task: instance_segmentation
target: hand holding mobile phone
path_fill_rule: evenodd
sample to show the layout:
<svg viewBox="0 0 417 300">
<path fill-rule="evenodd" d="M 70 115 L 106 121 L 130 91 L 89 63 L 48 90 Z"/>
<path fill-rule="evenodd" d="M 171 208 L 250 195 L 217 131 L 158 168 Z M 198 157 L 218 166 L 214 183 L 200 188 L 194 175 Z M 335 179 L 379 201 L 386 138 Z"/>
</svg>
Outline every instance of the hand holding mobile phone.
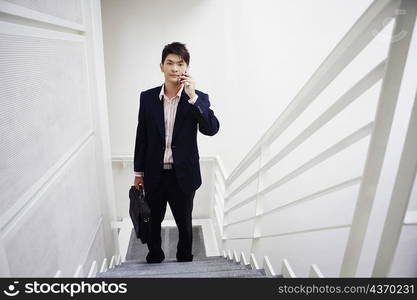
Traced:
<svg viewBox="0 0 417 300">
<path fill-rule="evenodd" d="M 189 73 L 188 75 L 186 70 L 184 73 L 179 76 L 179 82 L 182 84 L 186 84 L 184 85 L 188 86 L 191 84 L 186 80 L 191 78 L 189 78 Z"/>
</svg>

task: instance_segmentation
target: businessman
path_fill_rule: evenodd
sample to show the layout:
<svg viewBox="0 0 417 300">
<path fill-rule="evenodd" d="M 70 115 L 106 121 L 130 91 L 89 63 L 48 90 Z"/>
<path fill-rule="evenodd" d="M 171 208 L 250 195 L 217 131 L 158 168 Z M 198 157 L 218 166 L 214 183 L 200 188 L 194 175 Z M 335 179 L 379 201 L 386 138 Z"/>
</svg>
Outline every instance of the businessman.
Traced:
<svg viewBox="0 0 417 300">
<path fill-rule="evenodd" d="M 193 261 L 192 246 L 192 211 L 195 192 L 201 185 L 201 179 L 197 141 L 197 129 L 204 135 L 213 136 L 219 131 L 219 122 L 210 107 L 209 96 L 201 91 L 195 89 L 195 82 L 188 72 L 190 55 L 184 44 L 178 42 L 174 42 L 165 46 L 162 52 L 162 58 L 160 68 L 164 75 L 165 81 L 163 85 L 144 91 L 140 95 L 139 113 L 134 155 L 134 171 L 135 175 L 134 184 L 143 186 L 145 190 L 145 198 L 151 209 L 151 226 L 152 234 L 151 241 L 147 243 L 149 252 L 146 257 L 147 263 L 161 263 L 165 257 L 161 244 L 161 224 L 165 215 L 167 202 L 172 211 L 179 233 L 176 256 L 178 262 Z"/>
</svg>

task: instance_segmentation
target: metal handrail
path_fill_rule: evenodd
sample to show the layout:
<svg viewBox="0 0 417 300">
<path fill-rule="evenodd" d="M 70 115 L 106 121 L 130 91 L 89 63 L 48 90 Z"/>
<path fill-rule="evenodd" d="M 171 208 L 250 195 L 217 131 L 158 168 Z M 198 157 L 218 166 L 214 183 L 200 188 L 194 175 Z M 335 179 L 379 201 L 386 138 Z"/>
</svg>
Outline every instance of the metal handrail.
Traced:
<svg viewBox="0 0 417 300">
<path fill-rule="evenodd" d="M 375 36 L 375 31 L 380 31 L 388 24 L 384 21 L 395 16 L 395 10 L 399 8 L 399 1 L 383 0 L 379 0 L 373 2 L 342 39 L 314 73 L 307 82 L 273 124 L 259 140 L 231 173 L 227 180 L 228 186 L 237 179 L 242 172 L 259 156 L 262 146 L 269 144 L 277 138 L 317 97 L 369 43 Z"/>
<path fill-rule="evenodd" d="M 367 136 L 371 136 L 363 175 L 350 179 L 356 183 L 361 183 L 352 223 L 328 227 L 350 228 L 348 241 L 342 265 L 340 276 L 354 276 L 357 268 L 367 226 L 376 190 L 376 185 L 380 176 L 400 86 L 416 17 L 416 4 L 411 0 L 377 0 L 372 3 L 332 51 L 282 113 L 242 160 L 226 180 L 226 190 L 223 232 L 230 226 L 251 220 L 255 221 L 252 234 L 244 237 L 223 236 L 223 241 L 239 239 L 252 239 L 252 252 L 261 238 L 326 229 L 326 227 L 316 228 L 269 235 L 261 234 L 259 224 L 261 218 L 284 207 L 282 206 L 265 212 L 259 203 L 265 194 L 303 173 L 315 163 L 326 160 L 337 152 L 343 145 L 347 147 Z M 366 125 L 344 140 L 337 146 L 331 147 L 266 187 L 264 174 L 300 145 L 329 121 L 381 79 L 382 83 L 375 120 Z M 269 157 L 269 146 L 314 102 L 317 97 L 374 38 L 388 23 L 391 18 L 396 20 L 387 57 L 354 85 L 329 108 L 317 118 L 275 155 Z M 229 213 L 255 200 L 255 215 L 233 222 L 226 222 Z M 231 199 L 245 189 L 248 185 L 257 180 L 257 192 L 236 203 L 230 203 Z M 259 164 L 257 169 L 248 174 L 246 179 L 231 190 L 237 179 L 259 158 Z M 403 32 L 410 33 L 397 42 L 396 38 Z M 301 203 L 299 199 L 283 206 Z M 301 198 L 310 199 L 312 195 Z M 399 13 L 406 10 L 406 14 Z"/>
</svg>

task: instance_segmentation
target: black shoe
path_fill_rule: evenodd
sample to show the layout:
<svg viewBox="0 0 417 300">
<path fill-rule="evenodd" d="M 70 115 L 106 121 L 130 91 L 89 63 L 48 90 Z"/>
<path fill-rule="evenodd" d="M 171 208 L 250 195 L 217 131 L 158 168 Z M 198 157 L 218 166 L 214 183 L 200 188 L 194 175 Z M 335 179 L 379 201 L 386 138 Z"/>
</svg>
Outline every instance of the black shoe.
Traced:
<svg viewBox="0 0 417 300">
<path fill-rule="evenodd" d="M 148 263 L 161 263 L 165 258 L 165 256 L 163 252 L 159 255 L 155 255 L 150 252 L 149 252 L 146 257 L 147 264 Z"/>
<path fill-rule="evenodd" d="M 183 257 L 177 256 L 177 262 L 189 262 L 193 261 L 193 255 L 188 255 L 190 256 Z"/>
</svg>

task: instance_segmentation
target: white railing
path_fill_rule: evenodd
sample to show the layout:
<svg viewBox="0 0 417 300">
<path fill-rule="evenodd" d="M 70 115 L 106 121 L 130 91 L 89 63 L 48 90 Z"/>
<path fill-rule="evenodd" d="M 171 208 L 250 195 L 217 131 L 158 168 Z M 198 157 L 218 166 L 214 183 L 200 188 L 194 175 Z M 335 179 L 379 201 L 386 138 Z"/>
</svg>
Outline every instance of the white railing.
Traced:
<svg viewBox="0 0 417 300">
<path fill-rule="evenodd" d="M 270 261 L 268 256 L 263 256 L 263 262 L 261 268 L 257 261 L 254 253 L 250 253 L 250 262 L 248 262 L 243 251 L 242 251 L 238 257 L 236 250 L 230 251 L 232 250 L 223 250 L 222 252 L 224 257 L 239 264 L 246 265 L 250 265 L 252 269 L 256 270 L 260 269 L 264 269 L 266 275 L 271 276 L 275 276 L 277 275 Z M 291 266 L 287 259 L 282 259 L 281 275 L 285 278 L 295 278 L 297 277 Z M 318 266 L 316 264 L 312 264 L 310 268 L 309 277 L 314 278 L 322 278 L 324 277 Z"/>
<path fill-rule="evenodd" d="M 222 250 L 223 257 L 238 264 L 249 266 L 254 270 L 264 269 L 266 276 L 275 276 L 277 275 L 272 265 L 269 260 L 268 256 L 263 256 L 263 262 L 261 267 L 256 259 L 255 254 L 251 253 L 250 256 L 250 261 L 248 262 L 245 256 L 244 252 L 241 252 L 239 257 L 235 249 L 233 251 L 233 255 L 231 250 Z M 280 275 L 281 275 L 285 278 L 295 278 L 297 277 L 289 263 L 287 259 L 282 259 L 282 266 Z M 313 264 L 310 270 L 310 277 L 315 278 L 323 278 L 323 275 L 317 266 Z"/>
<path fill-rule="evenodd" d="M 349 235 L 343 259 L 340 276 L 345 277 L 355 276 L 373 203 L 387 145 L 414 26 L 417 6 L 415 0 L 375 0 L 358 20 L 319 67 L 293 100 L 229 176 L 225 182 L 226 194 L 224 203 L 219 198 L 217 209 L 224 207 L 224 218 L 218 216 L 219 223 L 223 218 L 223 242 L 235 240 L 251 240 L 251 259 L 261 240 L 270 237 L 339 228 L 349 228 Z M 314 200 L 321 196 L 356 184 L 360 186 L 352 223 L 327 227 L 312 228 L 302 231 L 296 230 L 278 234 L 263 234 L 261 219 L 280 210 L 288 204 L 263 212 L 264 195 L 283 185 L 365 137 L 371 137 L 365 165 L 362 176 L 351 178 L 345 181 L 292 202 L 290 205 L 307 199 Z M 269 170 L 295 150 L 300 145 L 380 80 L 382 80 L 375 119 L 333 145 L 325 146 L 321 153 L 304 164 L 274 182 L 267 184 L 265 178 Z M 288 127 L 315 101 L 317 97 L 373 39 L 388 23 L 391 19 L 396 19 L 390 42 L 388 56 L 355 84 L 331 106 L 277 153 L 270 153 L 270 145 L 283 134 Z M 392 202 L 383 236 L 387 240 L 398 239 L 400 229 L 403 222 L 415 174 L 417 146 L 416 109 L 414 108 L 396 185 L 396 192 L 391 198 L 401 202 L 401 209 L 396 209 Z M 378 258 L 379 269 L 374 274 L 386 274 L 391 262 L 396 245 L 391 243 L 389 247 L 381 244 Z M 254 220 L 253 231 L 244 236 L 230 236 L 227 232 L 228 227 L 237 225 L 250 220 Z M 232 222 L 228 221 L 230 213 L 252 202 L 256 205 L 252 216 Z M 256 193 L 247 196 L 238 202 L 231 203 L 231 199 L 244 190 L 252 182 L 258 182 Z M 282 259 L 282 273 L 284 277 L 296 277 L 287 260 Z M 244 172 L 258 160 L 257 170 L 251 172 L 240 184 L 236 184 Z M 323 277 L 317 265 L 313 264 L 310 271 L 310 277 Z"/>
<path fill-rule="evenodd" d="M 239 263 L 251 265 L 254 270 L 260 268 L 255 257 L 260 241 L 265 238 L 342 228 L 349 228 L 349 236 L 343 259 L 340 276 L 353 277 L 356 272 L 373 203 L 391 128 L 398 95 L 416 15 L 416 7 L 412 0 L 376 0 L 358 20 L 316 71 L 280 116 L 228 177 L 225 172 L 220 159 L 214 156 L 211 215 L 219 245 L 223 244 L 224 256 Z M 309 124 L 277 153 L 271 153 L 270 147 L 286 130 L 316 99 L 326 88 L 356 57 L 388 23 L 393 17 L 395 21 L 388 56 L 361 78 L 326 110 Z M 292 180 L 350 146 L 370 136 L 370 142 L 364 170 L 361 176 L 353 177 L 280 206 L 264 211 L 263 202 L 265 195 Z M 375 119 L 331 145 L 325 145 L 320 153 L 281 178 L 269 184 L 266 179 L 269 170 L 281 161 L 342 112 L 359 97 L 382 80 Z M 322 196 L 345 189 L 355 185 L 360 186 L 352 223 L 290 231 L 274 234 L 264 234 L 261 225 L 262 219 L 289 206 L 309 200 L 318 199 Z M 415 223 L 416 216 L 408 214 L 406 221 L 404 208 L 408 202 L 415 172 L 416 134 L 416 107 L 414 106 L 396 185 L 398 194 L 391 196 L 402 203 L 399 211 L 393 204 L 389 211 L 390 221 L 387 220 L 383 235 L 385 239 L 398 240 L 399 232 L 402 225 L 410 221 Z M 391 243 L 387 246 L 381 243 L 378 256 L 380 269 L 374 271 L 374 275 L 386 274 L 387 268 L 391 263 L 396 244 Z M 250 261 L 246 260 L 243 249 L 226 250 L 225 242 L 234 240 L 251 240 Z M 235 226 L 251 220 L 255 221 L 253 229 L 242 237 L 228 236 L 227 229 L 231 226 Z M 252 216 L 233 221 L 228 220 L 231 213 L 251 202 L 255 202 L 255 209 Z M 231 199 L 243 191 L 246 186 L 253 182 L 257 182 L 256 192 L 233 204 Z M 281 273 L 283 277 L 292 278 L 297 277 L 287 258 L 281 258 Z M 268 256 L 263 255 L 263 269 L 270 275 L 276 275 Z M 309 277 L 324 277 L 317 264 L 310 265 Z M 112 161 L 119 161 L 124 165 L 131 164 L 132 156 L 114 156 Z M 256 160 L 259 164 L 241 183 L 235 184 Z M 89 273 L 95 273 L 96 266 L 92 265 Z M 403 32 L 409 33 L 394 41 Z M 400 15 L 398 11 L 407 11 Z"/>
<path fill-rule="evenodd" d="M 118 255 L 114 255 L 112 256 L 109 264 L 108 265 L 107 258 L 104 258 L 101 264 L 100 269 L 98 269 L 98 264 L 96 260 L 93 261 L 91 265 L 87 274 L 84 271 L 85 268 L 82 264 L 78 265 L 78 266 L 73 276 L 74 278 L 78 278 L 83 277 L 92 278 L 96 277 L 97 273 L 105 272 L 110 269 L 114 268 L 116 266 L 121 264 L 122 260 L 121 256 L 119 253 Z M 62 271 L 58 270 L 54 276 L 54 278 L 58 278 L 62 276 Z"/>
<path fill-rule="evenodd" d="M 232 261 L 238 264 L 249 266 L 254 270 L 258 270 L 262 269 L 264 270 L 266 275 L 269 276 L 276 276 L 276 274 L 267 256 L 264 256 L 263 261 L 262 267 L 260 267 L 255 257 L 252 253 L 250 257 L 250 262 L 247 261 L 245 256 L 243 252 L 241 252 L 240 258 L 237 254 L 236 251 L 233 251 L 233 255 L 230 250 L 223 250 L 223 257 L 230 261 Z"/>
<path fill-rule="evenodd" d="M 224 215 L 224 208 L 225 190 L 227 174 L 220 158 L 216 156 L 214 161 L 213 168 L 214 177 L 212 207 L 211 218 L 217 240 L 217 246 L 222 244 L 223 231 Z"/>
</svg>

